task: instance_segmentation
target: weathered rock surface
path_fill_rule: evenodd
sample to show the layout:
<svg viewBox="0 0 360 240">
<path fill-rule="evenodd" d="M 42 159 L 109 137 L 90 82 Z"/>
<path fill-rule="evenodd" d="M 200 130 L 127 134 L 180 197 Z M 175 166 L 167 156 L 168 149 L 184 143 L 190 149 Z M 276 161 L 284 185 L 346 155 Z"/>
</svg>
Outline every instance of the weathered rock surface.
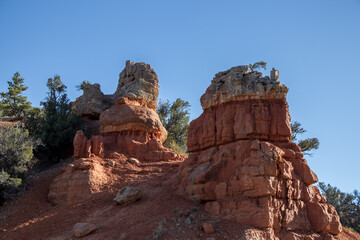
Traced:
<svg viewBox="0 0 360 240">
<path fill-rule="evenodd" d="M 310 185 L 318 181 L 316 174 L 311 171 L 298 146 L 289 141 L 291 133 L 290 124 L 290 118 L 286 98 L 287 88 L 278 81 L 278 72 L 272 69 L 272 78 L 262 76 L 257 72 L 250 72 L 247 66 L 239 66 L 217 74 L 206 92 L 201 98 L 201 103 L 204 110 L 202 115 L 189 124 L 188 145 L 189 156 L 180 167 L 176 177 L 180 183 L 179 192 L 186 197 L 198 201 L 206 201 L 205 210 L 212 214 L 240 224 L 248 224 L 261 230 L 247 232 L 242 239 L 322 239 L 327 236 L 339 234 L 342 228 L 338 215 L 333 207 L 326 203 L 326 199 L 321 195 L 317 187 Z"/>
<path fill-rule="evenodd" d="M 248 66 L 236 66 L 226 71 L 217 73 L 205 93 L 201 97 L 200 101 L 203 109 L 206 109 L 223 103 L 235 101 L 255 99 L 281 99 L 285 100 L 288 89 L 285 85 L 281 84 L 278 80 L 279 72 L 273 68 L 272 74 L 272 78 L 267 77 L 262 77 L 262 73 L 255 71 L 251 72 Z"/>
<path fill-rule="evenodd" d="M 117 160 L 135 158 L 141 162 L 152 161 L 168 161 L 185 159 L 185 156 L 162 146 L 167 137 L 167 132 L 163 126 L 155 110 L 158 94 L 158 80 L 156 74 L 149 64 L 141 63 L 134 63 L 127 61 L 125 69 L 121 72 L 117 91 L 112 95 L 104 95 L 97 84 L 85 86 L 83 96 L 77 99 L 74 105 L 74 110 L 87 120 L 85 131 L 80 130 L 76 133 L 73 144 L 75 162 L 80 161 L 89 162 L 89 168 L 83 169 L 69 165 L 64 173 L 56 178 L 52 185 L 48 196 L 50 201 L 56 204 L 63 203 L 71 203 L 81 199 L 85 199 L 91 194 L 99 190 L 106 182 L 106 176 L 103 172 L 103 167 L 113 167 L 119 163 Z M 105 164 L 96 163 L 96 158 L 107 159 Z"/>
<path fill-rule="evenodd" d="M 99 84 L 87 85 L 84 88 L 84 94 L 76 100 L 73 106 L 73 110 L 81 115 L 86 121 L 85 132 L 78 131 L 74 140 L 74 158 L 86 158 L 94 155 L 102 157 L 110 155 L 114 152 L 124 154 L 129 157 L 134 157 L 142 161 L 157 161 L 174 159 L 184 157 L 171 150 L 163 147 L 162 144 L 167 138 L 167 132 L 163 126 L 155 110 L 157 105 L 158 89 L 158 78 L 151 66 L 145 63 L 134 63 L 127 60 L 125 69 L 120 74 L 117 89 L 113 95 L 105 95 L 101 92 Z"/>
<path fill-rule="evenodd" d="M 125 69 L 120 73 L 119 78 L 117 89 L 113 96 L 116 100 L 120 97 L 128 97 L 144 99 L 148 105 L 149 108 L 155 110 L 157 106 L 157 99 L 159 94 L 158 85 L 158 79 L 157 75 L 153 69 L 149 64 L 143 63 L 135 63 L 127 60 Z"/>
<path fill-rule="evenodd" d="M 118 193 L 114 199 L 114 201 L 118 204 L 130 204 L 139 200 L 142 196 L 142 190 L 139 188 L 137 187 L 128 186 L 121 188 Z"/>
<path fill-rule="evenodd" d="M 147 104 L 145 100 L 131 97 L 122 97 L 117 100 L 115 105 L 106 111 L 101 114 L 100 119 L 100 133 L 103 135 L 110 134 L 116 132 L 120 132 L 118 133 L 129 131 L 138 132 L 143 134 L 144 139 L 140 139 L 145 142 L 147 137 L 155 137 L 162 142 L 166 141 L 167 136 L 167 132 L 163 126 L 156 111 L 152 109 L 147 107 Z"/>
<path fill-rule="evenodd" d="M 286 101 L 279 99 L 274 100 L 262 99 L 257 100 L 244 100 L 240 102 L 229 102 L 218 105 L 220 106 L 205 109 L 202 115 L 198 118 L 191 122 L 188 132 L 188 151 L 190 152 L 220 145 L 243 139 L 250 139 L 254 138 L 263 140 L 278 141 L 289 141 L 289 137 L 291 133 L 289 122 L 290 118 Z"/>
<path fill-rule="evenodd" d="M 105 110 L 111 106 L 112 101 L 111 96 L 107 96 L 103 94 L 100 88 L 100 84 L 85 84 L 83 90 L 83 94 L 82 96 L 77 98 L 77 99 L 73 105 L 73 109 L 76 110 L 76 113 L 84 117 L 88 117 L 90 119 L 98 119 L 101 113 Z"/>
<path fill-rule="evenodd" d="M 56 177 L 52 183 L 51 183 L 48 195 L 48 200 L 55 205 L 61 205 L 76 202 L 76 201 L 85 199 L 91 194 L 99 192 L 104 185 L 108 183 L 110 179 L 108 177 L 104 169 L 104 166 L 94 159 L 81 158 L 76 160 L 62 169 L 62 174 Z"/>
<path fill-rule="evenodd" d="M 156 73 L 150 65 L 145 63 L 135 63 L 127 60 L 125 67 L 119 76 L 118 85 L 114 94 L 108 95 L 103 94 L 99 84 L 85 84 L 83 91 L 83 95 L 77 98 L 72 107 L 75 112 L 85 118 L 91 120 L 98 120 L 101 113 L 115 104 L 118 98 L 123 97 L 127 97 L 140 99 L 144 99 L 148 107 L 155 110 L 157 106 L 158 91 L 158 79 Z"/>
<path fill-rule="evenodd" d="M 74 158 L 84 157 L 84 158 L 95 155 L 102 157 L 104 156 L 109 157 L 113 152 L 117 152 L 127 156 L 136 158 L 142 161 L 165 161 L 175 159 L 184 158 L 184 156 L 162 146 L 162 142 L 166 141 L 167 133 L 162 125 L 157 114 L 154 110 L 147 108 L 144 100 L 126 97 L 118 99 L 115 105 L 101 114 L 100 119 L 100 135 L 96 136 L 92 136 L 89 140 L 82 131 L 78 131 L 74 139 Z"/>
<path fill-rule="evenodd" d="M 92 232 L 96 230 L 96 226 L 94 224 L 88 223 L 76 223 L 73 228 L 74 235 L 75 237 L 80 238 L 88 235 Z"/>
</svg>

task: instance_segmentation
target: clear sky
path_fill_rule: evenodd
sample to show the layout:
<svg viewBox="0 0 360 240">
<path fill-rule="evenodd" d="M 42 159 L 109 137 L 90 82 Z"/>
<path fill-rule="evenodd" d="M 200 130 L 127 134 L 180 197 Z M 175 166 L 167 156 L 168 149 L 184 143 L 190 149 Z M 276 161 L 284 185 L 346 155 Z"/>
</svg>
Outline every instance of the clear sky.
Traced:
<svg viewBox="0 0 360 240">
<path fill-rule="evenodd" d="M 320 147 L 308 161 L 309 165 L 322 181 L 338 187 L 343 191 L 350 192 L 360 188 L 360 159 L 359 155 L 360 115 L 359 84 L 360 50 L 360 0 L 351 0 L 255 1 L 212 1 L 208 0 L 156 1 L 101 1 L 85 0 L 34 1 L 0 0 L 0 91 L 7 91 L 7 83 L 18 70 L 29 87 L 25 94 L 36 107 L 46 96 L 46 80 L 58 73 L 68 88 L 68 95 L 72 101 L 82 93 L 74 89 L 84 80 L 100 83 L 104 93 L 111 94 L 116 90 L 118 76 L 124 67 L 126 60 L 146 62 L 152 65 L 159 77 L 160 99 L 174 100 L 179 97 L 191 103 L 191 119 L 198 117 L 202 111 L 199 99 L 208 86 L 215 73 L 236 66 L 263 60 L 268 63 L 267 76 L 272 66 L 280 71 L 280 81 L 289 87 L 288 100 L 292 119 L 301 123 L 308 132 L 303 137 L 319 137 Z"/>
</svg>

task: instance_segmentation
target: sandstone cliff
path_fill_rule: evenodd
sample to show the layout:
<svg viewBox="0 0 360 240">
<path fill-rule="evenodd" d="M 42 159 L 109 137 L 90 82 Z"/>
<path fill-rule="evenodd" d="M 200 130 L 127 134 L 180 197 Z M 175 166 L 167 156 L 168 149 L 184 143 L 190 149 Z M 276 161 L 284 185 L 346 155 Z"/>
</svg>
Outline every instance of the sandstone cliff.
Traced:
<svg viewBox="0 0 360 240">
<path fill-rule="evenodd" d="M 180 183 L 179 192 L 186 197 L 197 201 L 206 202 L 205 208 L 209 213 L 240 224 L 248 224 L 262 230 L 254 235 L 261 239 L 331 239 L 342 231 L 342 227 L 334 207 L 326 203 L 325 197 L 321 195 L 317 187 L 312 185 L 318 181 L 316 174 L 310 170 L 300 148 L 289 140 L 291 134 L 289 109 L 286 101 L 287 87 L 279 82 L 279 72 L 273 69 L 271 73 L 271 78 L 262 76 L 260 72 L 250 72 L 248 66 L 239 66 L 216 74 L 210 85 L 201 99 L 201 104 L 204 110 L 201 116 L 190 123 L 188 138 L 188 146 L 189 156 L 180 167 L 176 177 Z M 253 239 L 251 233 L 247 239 Z"/>
</svg>

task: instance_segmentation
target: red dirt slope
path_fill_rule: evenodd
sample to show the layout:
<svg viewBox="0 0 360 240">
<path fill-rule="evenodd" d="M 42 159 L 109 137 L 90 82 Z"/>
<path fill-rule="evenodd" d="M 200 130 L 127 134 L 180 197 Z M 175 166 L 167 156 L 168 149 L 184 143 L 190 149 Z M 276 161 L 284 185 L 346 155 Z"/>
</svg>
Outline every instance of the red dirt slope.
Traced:
<svg viewBox="0 0 360 240">
<path fill-rule="evenodd" d="M 31 179 L 30 189 L 23 195 L 0 208 L 0 239 L 74 239 L 72 228 L 77 222 L 89 222 L 95 224 L 98 229 L 93 233 L 82 239 L 153 239 L 153 235 L 158 236 L 162 235 L 162 239 L 205 239 L 212 237 L 219 239 L 233 239 L 242 234 L 244 228 L 239 228 L 239 225 L 209 217 L 203 209 L 202 204 L 191 202 L 175 194 L 175 190 L 167 182 L 176 170 L 180 162 L 153 162 L 151 163 L 142 163 L 138 166 L 134 166 L 129 163 L 125 163 L 114 167 L 111 171 L 113 182 L 101 192 L 92 195 L 87 199 L 73 204 L 61 206 L 54 206 L 47 202 L 48 189 L 54 178 L 59 175 L 61 166 L 42 173 Z M 119 188 L 129 185 L 143 188 L 143 199 L 131 205 L 123 206 L 116 205 L 113 200 Z M 201 228 L 203 222 L 211 222 L 215 228 L 215 234 L 205 234 Z M 106 161 L 99 158 L 98 161 Z"/>
<path fill-rule="evenodd" d="M 169 179 L 175 172 L 180 162 L 161 162 L 141 163 L 138 167 L 125 162 L 109 169 L 110 176 L 114 181 L 100 192 L 92 195 L 87 199 L 73 204 L 61 206 L 55 206 L 47 202 L 47 198 L 49 187 L 54 178 L 60 174 L 62 166 L 43 172 L 32 178 L 29 190 L 17 199 L 10 202 L 0 208 L 0 239 L 37 239 L 77 239 L 73 236 L 72 227 L 79 222 L 89 222 L 97 225 L 97 231 L 81 239 L 209 239 L 242 239 L 248 226 L 229 222 L 209 216 L 203 209 L 203 204 L 191 202 L 175 194 L 175 189 L 169 183 Z M 119 188 L 129 185 L 143 188 L 143 198 L 134 204 L 122 206 L 116 205 L 113 200 Z M 343 232 L 339 235 L 339 239 L 360 239 L 360 235 L 345 228 Z M 209 222 L 215 227 L 215 233 L 207 234 L 200 228 L 204 222 Z M 97 158 L 104 165 L 107 159 Z"/>
</svg>

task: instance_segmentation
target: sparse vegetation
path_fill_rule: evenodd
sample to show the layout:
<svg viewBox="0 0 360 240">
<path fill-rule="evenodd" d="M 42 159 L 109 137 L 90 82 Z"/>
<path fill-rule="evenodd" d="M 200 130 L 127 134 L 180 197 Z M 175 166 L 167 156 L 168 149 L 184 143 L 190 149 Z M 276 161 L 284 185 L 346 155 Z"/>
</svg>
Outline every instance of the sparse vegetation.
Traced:
<svg viewBox="0 0 360 240">
<path fill-rule="evenodd" d="M 267 63 L 263 61 L 258 61 L 260 62 L 256 62 L 253 64 L 249 64 L 249 67 L 251 71 L 254 71 L 262 69 L 266 70 L 266 67 Z"/>
<path fill-rule="evenodd" d="M 84 90 L 84 87 L 87 85 L 91 84 L 89 81 L 85 80 L 79 85 L 76 85 L 75 87 L 77 91 Z"/>
<path fill-rule="evenodd" d="M 143 84 L 147 84 L 146 80 L 143 78 L 139 78 L 140 83 Z"/>
<path fill-rule="evenodd" d="M 309 153 L 313 150 L 317 150 L 319 147 L 319 140 L 316 138 L 308 138 L 303 140 L 299 140 L 298 141 L 297 136 L 302 134 L 306 132 L 301 126 L 302 125 L 298 122 L 296 121 L 291 123 L 291 129 L 292 133 L 290 139 L 291 141 L 296 143 L 301 149 L 304 154 L 305 155 L 312 156 L 313 154 L 314 153 Z"/>
</svg>

